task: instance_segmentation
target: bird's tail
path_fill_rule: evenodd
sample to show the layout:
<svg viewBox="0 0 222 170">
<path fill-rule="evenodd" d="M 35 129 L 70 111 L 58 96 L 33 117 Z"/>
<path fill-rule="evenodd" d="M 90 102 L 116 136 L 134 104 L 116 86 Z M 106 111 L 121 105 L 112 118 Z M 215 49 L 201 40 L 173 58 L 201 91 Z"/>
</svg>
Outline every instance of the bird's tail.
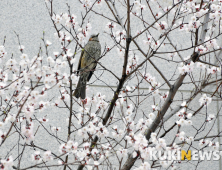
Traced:
<svg viewBox="0 0 222 170">
<path fill-rule="evenodd" d="M 77 98 L 81 97 L 81 99 L 85 99 L 86 91 L 86 79 L 85 81 L 83 76 L 80 76 L 78 83 L 73 95 L 74 96 Z"/>
</svg>

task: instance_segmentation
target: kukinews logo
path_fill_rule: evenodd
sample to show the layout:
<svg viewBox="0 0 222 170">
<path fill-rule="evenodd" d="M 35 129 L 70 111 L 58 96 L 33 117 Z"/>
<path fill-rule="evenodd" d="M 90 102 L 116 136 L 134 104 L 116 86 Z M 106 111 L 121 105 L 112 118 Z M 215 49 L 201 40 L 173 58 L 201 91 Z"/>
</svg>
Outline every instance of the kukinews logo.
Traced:
<svg viewBox="0 0 222 170">
<path fill-rule="evenodd" d="M 221 154 L 222 156 L 222 151 L 194 151 L 188 150 L 187 152 L 184 150 L 178 151 L 180 150 L 176 150 L 172 151 L 150 151 L 150 159 L 151 161 L 156 160 L 167 160 L 169 161 L 174 160 L 178 161 L 185 160 L 185 157 L 188 160 L 194 160 L 192 161 L 203 160 L 207 160 L 211 161 L 212 160 L 216 160 L 214 161 L 220 160 Z"/>
</svg>

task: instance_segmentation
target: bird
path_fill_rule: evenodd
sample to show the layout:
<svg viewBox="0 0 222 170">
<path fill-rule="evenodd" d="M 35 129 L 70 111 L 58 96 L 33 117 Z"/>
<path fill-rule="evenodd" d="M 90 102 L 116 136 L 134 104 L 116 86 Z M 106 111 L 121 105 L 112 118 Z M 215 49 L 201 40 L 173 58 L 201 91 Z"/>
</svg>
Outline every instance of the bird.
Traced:
<svg viewBox="0 0 222 170">
<path fill-rule="evenodd" d="M 92 34 L 89 39 L 89 40 L 82 51 L 80 57 L 77 70 L 77 75 L 81 76 L 80 77 L 76 88 L 73 94 L 77 99 L 80 97 L 82 98 L 80 99 L 85 99 L 86 95 L 86 82 L 89 81 L 96 67 L 101 54 L 101 44 L 100 44 L 98 36 L 99 36 L 99 32 L 98 34 Z"/>
</svg>

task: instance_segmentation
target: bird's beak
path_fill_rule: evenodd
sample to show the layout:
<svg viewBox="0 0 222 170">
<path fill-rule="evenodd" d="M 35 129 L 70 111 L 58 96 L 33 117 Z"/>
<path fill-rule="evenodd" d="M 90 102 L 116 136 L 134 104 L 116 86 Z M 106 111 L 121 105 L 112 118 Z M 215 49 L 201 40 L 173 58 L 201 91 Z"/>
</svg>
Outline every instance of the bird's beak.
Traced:
<svg viewBox="0 0 222 170">
<path fill-rule="evenodd" d="M 98 38 L 99 34 L 99 32 L 97 35 Z"/>
</svg>

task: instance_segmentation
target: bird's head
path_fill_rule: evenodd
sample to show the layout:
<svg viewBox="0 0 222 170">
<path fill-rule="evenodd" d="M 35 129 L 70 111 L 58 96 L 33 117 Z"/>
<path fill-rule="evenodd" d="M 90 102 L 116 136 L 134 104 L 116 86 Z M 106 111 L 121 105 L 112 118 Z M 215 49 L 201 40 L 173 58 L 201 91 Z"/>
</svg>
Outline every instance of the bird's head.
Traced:
<svg viewBox="0 0 222 170">
<path fill-rule="evenodd" d="M 92 34 L 89 39 L 89 41 L 99 41 L 98 36 L 99 36 L 99 32 L 98 34 Z"/>
</svg>

